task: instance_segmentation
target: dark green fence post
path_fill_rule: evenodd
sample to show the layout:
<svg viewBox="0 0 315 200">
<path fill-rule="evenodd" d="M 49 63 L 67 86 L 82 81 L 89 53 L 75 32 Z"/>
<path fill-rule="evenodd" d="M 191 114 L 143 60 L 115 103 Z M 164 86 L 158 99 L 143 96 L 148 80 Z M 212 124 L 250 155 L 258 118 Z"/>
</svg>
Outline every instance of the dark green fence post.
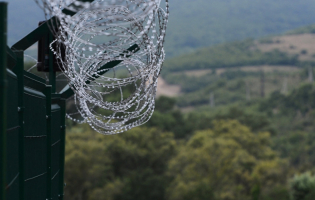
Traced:
<svg viewBox="0 0 315 200">
<path fill-rule="evenodd" d="M 46 86 L 45 94 L 46 96 L 46 110 L 48 118 L 47 119 L 47 200 L 53 199 L 52 198 L 52 185 L 51 181 L 52 177 L 52 160 L 51 162 L 52 154 L 51 144 L 52 140 L 52 124 L 51 126 L 52 121 L 51 119 L 52 115 L 51 110 L 52 100 L 52 96 L 51 94 L 56 92 L 56 73 L 53 68 L 53 52 L 49 49 L 49 78 L 49 85 Z M 47 40 L 48 44 L 47 43 L 48 47 L 53 40 L 53 36 L 51 32 L 49 32 Z"/>
<path fill-rule="evenodd" d="M 19 200 L 24 200 L 25 195 L 24 192 L 24 185 L 25 187 L 24 180 L 25 180 L 24 175 L 24 52 L 22 51 L 14 51 L 16 55 L 17 59 L 17 63 L 13 70 L 16 75 L 17 75 L 18 83 L 18 103 L 19 123 L 20 128 L 19 131 Z"/>
<path fill-rule="evenodd" d="M 0 199 L 5 199 L 5 191 L 6 179 L 5 181 L 6 173 L 6 123 L 6 96 L 7 92 L 6 71 L 7 64 L 6 59 L 7 37 L 7 3 L 5 2 L 0 2 Z"/>
<path fill-rule="evenodd" d="M 46 199 L 49 200 L 52 198 L 51 187 L 51 180 L 52 176 L 51 169 L 51 133 L 52 135 L 51 128 L 52 128 L 51 123 L 51 105 L 52 103 L 51 98 L 52 87 L 49 85 L 47 85 L 44 92 L 46 97 L 46 108 L 47 130 L 47 194 Z"/>
<path fill-rule="evenodd" d="M 59 195 L 60 195 L 58 199 L 63 200 L 64 196 L 64 189 L 65 185 L 64 180 L 64 174 L 65 156 L 65 139 L 66 127 L 65 123 L 66 113 L 66 100 L 64 99 L 60 99 L 60 103 L 59 105 L 61 109 L 61 125 L 60 146 L 60 172 Z"/>
</svg>

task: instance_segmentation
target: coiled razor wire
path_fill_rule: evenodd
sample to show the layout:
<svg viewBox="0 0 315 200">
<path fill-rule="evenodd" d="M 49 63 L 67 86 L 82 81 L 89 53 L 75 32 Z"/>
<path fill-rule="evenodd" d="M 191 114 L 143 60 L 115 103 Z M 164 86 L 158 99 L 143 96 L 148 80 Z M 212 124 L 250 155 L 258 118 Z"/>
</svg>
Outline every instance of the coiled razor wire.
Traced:
<svg viewBox="0 0 315 200">
<path fill-rule="evenodd" d="M 161 0 L 96 0 L 92 2 L 68 0 L 35 0 L 44 11 L 50 28 L 56 39 L 50 44 L 50 48 L 59 59 L 58 64 L 64 75 L 69 81 L 69 87 L 75 92 L 72 100 L 77 111 L 67 113 L 67 117 L 79 123 L 87 122 L 95 130 L 103 134 L 114 134 L 122 132 L 143 124 L 149 120 L 154 111 L 157 82 L 165 56 L 163 46 L 169 13 L 168 0 L 164 0 L 165 9 L 160 8 Z M 61 51 L 65 45 L 65 52 Z M 111 68 L 106 66 L 115 65 Z"/>
</svg>

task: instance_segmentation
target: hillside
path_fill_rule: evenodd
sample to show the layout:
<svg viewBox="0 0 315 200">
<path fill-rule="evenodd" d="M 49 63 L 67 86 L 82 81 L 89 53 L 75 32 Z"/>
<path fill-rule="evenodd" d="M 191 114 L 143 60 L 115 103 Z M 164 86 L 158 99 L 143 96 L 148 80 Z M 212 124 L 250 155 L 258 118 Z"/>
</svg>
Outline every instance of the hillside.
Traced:
<svg viewBox="0 0 315 200">
<path fill-rule="evenodd" d="M 271 65 L 275 64 L 277 65 L 282 64 L 297 65 L 299 61 L 315 61 L 315 34 L 309 33 L 304 33 L 300 34 L 287 34 L 278 36 L 268 37 L 257 40 L 248 39 L 243 41 L 228 43 L 223 44 L 206 48 L 200 49 L 190 54 L 187 54 L 170 59 L 165 62 L 164 74 L 169 72 L 173 72 L 185 70 L 193 70 L 209 68 L 232 67 L 244 65 L 256 65 L 267 64 Z"/>
<path fill-rule="evenodd" d="M 216 106 L 222 106 L 240 102 L 256 101 L 277 91 L 286 94 L 303 84 L 313 80 L 310 67 L 315 65 L 315 35 L 304 30 L 302 34 L 287 34 L 255 40 L 251 39 L 237 42 L 227 43 L 197 50 L 193 53 L 173 58 L 166 61 L 163 68 L 162 75 L 164 83 L 164 87 L 159 87 L 158 91 L 166 95 L 171 94 L 178 97 L 177 105 L 184 110 L 190 110 L 194 107 L 207 106 L 211 105 L 211 95 L 214 96 L 214 102 Z M 163 91 L 168 90 L 165 84 L 170 84 L 170 88 L 175 88 L 177 85 L 177 90 Z"/>
<path fill-rule="evenodd" d="M 315 2 L 311 0 L 295 1 L 297 0 L 260 0 L 256 1 L 248 0 L 240 0 L 236 1 L 230 0 L 196 0 L 192 1 L 186 0 L 170 0 L 171 15 L 170 16 L 165 47 L 168 58 L 178 55 L 191 52 L 201 47 L 207 47 L 211 45 L 222 43 L 229 41 L 242 40 L 249 37 L 256 38 L 272 34 L 279 34 L 292 29 L 315 23 Z M 35 28 L 40 20 L 44 20 L 45 18 L 42 12 L 35 3 L 35 0 L 9 0 L 9 44 L 12 44 Z"/>
</svg>

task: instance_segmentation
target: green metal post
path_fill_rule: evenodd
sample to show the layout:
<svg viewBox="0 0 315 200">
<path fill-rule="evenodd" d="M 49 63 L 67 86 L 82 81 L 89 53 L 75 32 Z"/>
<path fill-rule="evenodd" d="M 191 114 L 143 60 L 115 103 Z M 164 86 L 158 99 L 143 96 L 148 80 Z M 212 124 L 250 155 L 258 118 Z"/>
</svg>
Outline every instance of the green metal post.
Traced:
<svg viewBox="0 0 315 200">
<path fill-rule="evenodd" d="M 48 200 L 52 199 L 52 193 L 51 186 L 52 188 L 51 179 L 52 178 L 51 163 L 52 152 L 51 145 L 51 137 L 52 131 L 51 133 L 52 127 L 51 122 L 51 112 L 52 96 L 51 94 L 56 92 L 56 73 L 53 68 L 53 52 L 49 49 L 48 48 L 49 60 L 49 64 L 48 62 L 49 68 L 49 84 L 51 84 L 46 87 L 45 93 L 46 97 L 46 103 L 47 123 L 47 195 L 46 199 Z M 53 36 L 51 32 L 49 32 L 49 35 L 47 39 L 47 47 L 53 40 Z"/>
<path fill-rule="evenodd" d="M 7 41 L 7 3 L 5 2 L 0 2 L 0 199 L 5 199 L 5 190 L 6 180 L 5 181 L 6 174 L 6 104 L 7 88 L 6 75 L 7 57 L 6 53 Z"/>
<path fill-rule="evenodd" d="M 47 192 L 46 199 L 48 200 L 52 199 L 51 186 L 52 186 L 51 181 L 52 176 L 51 167 L 51 152 L 52 154 L 51 147 L 51 125 L 51 95 L 52 87 L 49 85 L 47 85 L 44 92 L 45 92 L 46 100 L 46 110 L 47 128 L 47 169 Z"/>
<path fill-rule="evenodd" d="M 24 194 L 24 179 L 25 181 L 24 172 L 24 52 L 22 51 L 14 51 L 16 55 L 17 59 L 17 63 L 15 67 L 14 68 L 14 72 L 17 76 L 18 82 L 18 103 L 19 123 L 20 128 L 19 131 L 19 200 L 24 200 L 25 195 Z"/>
<path fill-rule="evenodd" d="M 65 99 L 61 99 L 59 102 L 61 103 L 59 105 L 61 109 L 61 131 L 60 140 L 61 138 L 60 145 L 60 174 L 59 193 L 59 200 L 63 200 L 64 194 L 64 185 L 65 187 L 64 180 L 64 174 L 65 156 L 65 141 L 66 127 L 65 123 L 66 115 L 66 101 Z"/>
</svg>

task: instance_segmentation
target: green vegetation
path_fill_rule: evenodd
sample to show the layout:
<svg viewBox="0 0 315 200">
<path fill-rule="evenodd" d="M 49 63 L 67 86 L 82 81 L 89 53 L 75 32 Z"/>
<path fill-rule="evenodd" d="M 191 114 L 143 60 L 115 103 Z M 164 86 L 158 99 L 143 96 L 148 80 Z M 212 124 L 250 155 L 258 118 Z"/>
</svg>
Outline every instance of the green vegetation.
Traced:
<svg viewBox="0 0 315 200">
<path fill-rule="evenodd" d="M 162 75 L 166 82 L 181 86 L 181 95 L 176 98 L 160 97 L 156 102 L 156 109 L 150 121 L 142 126 L 118 135 L 104 136 L 95 132 L 87 125 L 80 125 L 68 122 L 66 151 L 65 186 L 65 199 L 74 200 L 256 200 L 313 200 L 315 195 L 315 141 L 315 85 L 310 81 L 309 67 L 315 66 L 314 60 L 302 61 L 299 57 L 315 55 L 311 50 L 288 43 L 288 49 L 298 49 L 296 55 L 276 49 L 266 51 L 259 48 L 264 45 L 280 44 L 281 40 L 275 40 L 271 37 L 266 37 L 257 41 L 252 39 L 235 42 L 250 37 L 255 38 L 272 34 L 279 34 L 290 29 L 314 23 L 315 4 L 313 0 L 305 0 L 298 3 L 294 0 L 267 0 L 263 1 L 241 0 L 237 1 L 173 0 L 170 3 L 171 13 L 165 47 L 168 59 L 163 66 Z M 32 21 L 33 28 L 20 20 L 20 15 L 12 14 L 19 17 L 9 17 L 9 43 L 12 43 L 37 26 L 38 21 Z M 32 7 L 25 7 L 20 0 L 12 0 L 11 4 L 20 4 L 13 10 L 17 13 L 29 12 Z M 313 25 L 288 32 L 287 34 L 315 33 Z M 135 88 L 127 87 L 122 91 L 126 97 Z M 121 93 L 113 93 L 110 99 L 115 101 Z M 39 20 L 39 13 L 33 12 L 32 18 Z M 196 76 L 191 70 L 204 70 Z M 273 69 L 264 71 L 263 65 Z M 191 111 L 183 112 L 188 107 Z M 27 63 L 26 69 L 32 65 Z M 227 41 L 231 43 L 220 44 Z M 63 85 L 58 85 L 59 90 Z"/>
<path fill-rule="evenodd" d="M 220 68 L 229 68 L 238 66 L 259 65 L 298 65 L 298 55 L 290 55 L 284 52 L 276 50 L 269 52 L 263 52 L 258 49 L 256 44 L 255 44 L 254 40 L 245 40 L 245 41 L 222 44 L 217 46 L 201 49 L 195 52 L 190 54 L 177 57 L 167 60 L 164 65 L 162 74 L 165 76 L 171 72 L 175 72 L 185 70 L 209 69 Z"/>
<path fill-rule="evenodd" d="M 303 34 L 310 33 L 315 34 L 315 25 L 311 25 L 303 27 L 293 30 L 289 31 L 285 34 L 290 35 Z"/>
<path fill-rule="evenodd" d="M 181 94 L 178 98 L 177 102 L 177 106 L 182 107 L 198 107 L 210 104 L 210 93 L 214 96 L 216 106 L 228 105 L 232 103 L 237 103 L 252 100 L 258 100 L 264 95 L 269 96 L 272 92 L 279 91 L 286 93 L 292 91 L 293 89 L 306 82 L 308 78 L 308 67 L 315 66 L 315 62 L 311 60 L 301 60 L 299 55 L 286 52 L 276 49 L 262 50 L 262 45 L 272 45 L 275 41 L 271 36 L 257 41 L 250 39 L 242 41 L 223 44 L 202 49 L 190 54 L 173 58 L 166 61 L 162 71 L 162 77 L 170 84 L 181 86 Z M 299 52 L 302 55 L 313 54 L 304 49 Z M 267 71 L 264 70 L 265 66 L 269 68 Z"/>
<path fill-rule="evenodd" d="M 261 133 L 254 135 L 247 127 L 243 126 L 236 121 L 214 121 L 214 129 L 196 132 L 179 151 L 178 155 L 174 159 L 170 161 L 170 172 L 173 176 L 173 180 L 169 189 L 168 188 L 169 199 L 175 200 L 184 199 L 193 199 L 197 200 L 210 199 L 238 199 L 249 200 L 256 196 L 263 196 L 271 190 L 276 185 L 285 183 L 287 174 L 287 164 L 285 160 L 279 159 L 269 146 L 269 133 Z"/>
<path fill-rule="evenodd" d="M 314 193 L 315 185 L 315 176 L 312 176 L 311 173 L 307 172 L 305 173 L 300 175 L 296 175 L 290 182 L 290 186 L 292 191 L 292 195 L 294 200 L 311 200 L 314 198 L 315 192 Z"/>
<path fill-rule="evenodd" d="M 119 200 L 147 199 L 172 200 L 202 200 L 206 199 L 221 200 L 309 200 L 313 198 L 314 176 L 310 173 L 297 175 L 306 171 L 314 171 L 315 159 L 315 134 L 314 116 L 315 106 L 314 102 L 315 86 L 310 84 L 306 84 L 285 95 L 275 91 L 270 97 L 256 101 L 240 103 L 234 106 L 221 106 L 210 109 L 211 113 L 205 111 L 195 111 L 185 114 L 175 108 L 176 100 L 171 98 L 160 97 L 155 105 L 157 109 L 148 123 L 141 127 L 130 130 L 125 133 L 112 136 L 104 136 L 93 131 L 86 125 L 77 125 L 68 127 L 67 134 L 66 159 L 66 178 L 67 186 L 65 190 L 67 199 L 85 199 L 98 200 L 102 199 Z"/>
<path fill-rule="evenodd" d="M 87 126 L 75 127 L 69 130 L 67 136 L 66 167 L 65 175 L 67 184 L 66 199 L 90 199 L 94 200 L 103 199 L 155 199 L 159 200 L 168 199 L 209 199 L 250 199 L 256 195 L 263 197 L 273 191 L 273 186 L 286 183 L 288 165 L 284 159 L 280 159 L 270 147 L 270 135 L 266 132 L 255 135 L 246 127 L 235 121 L 221 121 L 213 121 L 213 130 L 199 131 L 187 141 L 176 141 L 171 133 L 165 133 L 153 128 L 137 128 L 120 135 L 105 137 L 92 131 Z"/>
<path fill-rule="evenodd" d="M 268 35 L 282 34 L 283 32 L 304 26 L 314 24 L 314 16 L 315 4 L 313 0 L 308 0 L 297 2 L 293 0 L 279 0 L 275 1 L 271 0 L 258 1 L 246 0 L 241 0 L 235 1 L 229 0 L 225 1 L 219 0 L 214 0 L 210 2 L 206 0 L 194 0 L 193 2 L 188 0 L 172 0 L 170 3 L 171 12 L 165 47 L 168 58 L 183 54 L 192 52 L 198 48 L 205 47 L 230 41 L 243 40 L 249 37 L 256 38 L 262 37 Z"/>
<path fill-rule="evenodd" d="M 315 147 L 315 85 L 310 77 L 310 70 L 315 63 L 311 61 L 301 61 L 298 56 L 277 50 L 265 51 L 259 50 L 259 44 L 271 44 L 270 39 L 262 41 L 249 40 L 221 45 L 204 49 L 192 54 L 169 60 L 163 68 L 163 78 L 169 83 L 181 86 L 181 95 L 175 98 L 159 97 L 156 101 L 156 108 L 151 120 L 142 126 L 118 135 L 104 136 L 96 133 L 88 126 L 68 123 L 66 154 L 66 198 L 70 200 L 84 199 L 93 200 L 132 200 L 136 199 L 179 200 L 310 200 L 314 197 Z M 130 93 L 134 88 L 124 88 L 124 94 Z M 210 104 L 210 93 L 214 98 L 215 104 Z M 114 94 L 110 97 L 114 100 L 121 94 Z M 182 112 L 186 108 L 193 108 L 188 112 Z M 197 69 L 204 71 L 191 72 Z M 315 52 L 306 52 L 311 55 Z"/>
<path fill-rule="evenodd" d="M 205 73 L 199 77 L 188 75 L 184 72 L 178 73 L 172 73 L 164 77 L 171 84 L 180 85 L 182 94 L 178 97 L 177 104 L 180 107 L 187 107 L 192 106 L 197 107 L 210 104 L 210 94 L 213 93 L 215 98 L 215 106 L 227 105 L 234 103 L 244 102 L 252 100 L 257 100 L 261 99 L 261 94 L 262 90 L 268 97 L 273 92 L 278 91 L 289 92 L 300 85 L 307 82 L 308 70 L 307 68 L 302 68 L 296 72 L 290 72 L 289 70 L 294 68 L 287 67 L 288 72 L 283 72 L 277 71 L 282 69 L 281 67 L 273 66 L 273 71 L 267 72 L 262 72 L 260 67 L 250 67 L 254 70 L 250 71 L 241 70 L 241 68 L 235 69 L 228 69 L 219 75 L 210 73 Z M 261 88 L 262 84 L 265 85 L 263 89 Z M 282 91 L 286 89 L 288 91 Z"/>
<path fill-rule="evenodd" d="M 147 199 L 160 200 L 164 199 L 164 194 L 169 182 L 169 178 L 166 173 L 168 162 L 175 154 L 176 150 L 176 144 L 172 133 L 164 133 L 159 130 L 152 128 L 136 128 L 125 133 L 114 136 L 106 137 L 94 132 L 87 126 L 79 126 L 71 128 L 67 133 L 65 179 L 68 184 L 65 190 L 66 199 L 89 199 L 93 200 L 116 199 L 134 199 L 145 200 Z"/>
</svg>

